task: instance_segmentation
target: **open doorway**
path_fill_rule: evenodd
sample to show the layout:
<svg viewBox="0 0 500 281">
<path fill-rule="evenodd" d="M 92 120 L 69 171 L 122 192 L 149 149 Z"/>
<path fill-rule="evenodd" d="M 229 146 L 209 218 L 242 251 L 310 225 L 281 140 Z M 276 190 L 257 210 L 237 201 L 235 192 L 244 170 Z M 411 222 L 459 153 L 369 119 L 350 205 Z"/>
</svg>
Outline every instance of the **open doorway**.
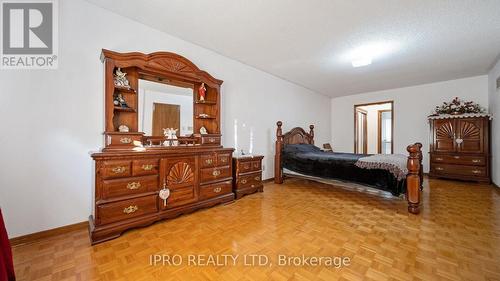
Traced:
<svg viewBox="0 0 500 281">
<path fill-rule="evenodd" d="M 359 104 L 354 106 L 355 121 L 354 152 L 361 154 L 392 154 L 393 150 L 394 118 L 393 101 L 386 101 L 382 102 L 365 104 Z"/>
</svg>

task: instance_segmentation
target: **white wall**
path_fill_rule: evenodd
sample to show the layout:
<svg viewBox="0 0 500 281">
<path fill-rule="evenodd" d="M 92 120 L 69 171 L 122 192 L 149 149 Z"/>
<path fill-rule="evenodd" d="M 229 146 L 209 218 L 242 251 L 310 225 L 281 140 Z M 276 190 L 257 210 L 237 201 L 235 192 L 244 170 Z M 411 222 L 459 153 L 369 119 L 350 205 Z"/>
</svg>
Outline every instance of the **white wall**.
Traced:
<svg viewBox="0 0 500 281">
<path fill-rule="evenodd" d="M 435 107 L 445 101 L 449 101 L 457 96 L 466 100 L 472 100 L 488 108 L 488 75 L 422 85 L 374 92 L 336 98 L 331 100 L 332 132 L 332 145 L 335 151 L 354 152 L 354 117 L 353 108 L 355 104 L 359 104 L 382 101 L 394 100 L 394 152 L 407 154 L 406 146 L 412 143 L 419 142 L 423 143 L 424 163 L 424 171 L 428 172 L 429 125 L 427 121 L 427 117 Z"/>
<path fill-rule="evenodd" d="M 202 69 L 225 81 L 222 87 L 222 119 L 223 143 L 227 148 L 233 145 L 233 120 L 237 119 L 255 128 L 255 152 L 264 154 L 264 178 L 272 178 L 275 132 L 275 122 L 283 119 L 285 131 L 293 126 L 306 126 L 313 122 L 316 126 L 316 139 L 319 144 L 330 141 L 330 99 L 296 85 L 219 55 L 211 51 L 168 35 L 80 0 L 68 1 L 59 1 L 59 68 L 55 70 L 0 70 L 0 112 L 1 128 L 0 145 L 1 149 L 0 170 L 0 202 L 10 238 L 22 235 L 84 221 L 92 211 L 93 181 L 93 165 L 89 152 L 103 146 L 104 115 L 103 108 L 103 67 L 99 59 L 101 48 L 124 52 L 129 51 L 151 52 L 160 50 L 175 52 L 187 57 Z"/>
<path fill-rule="evenodd" d="M 492 134 L 491 138 L 492 152 L 492 179 L 494 183 L 498 186 L 500 186 L 500 89 L 496 89 L 496 81 L 500 76 L 500 59 L 489 73 L 489 103 L 490 111 L 493 115 L 494 119 L 492 122 Z"/>
</svg>

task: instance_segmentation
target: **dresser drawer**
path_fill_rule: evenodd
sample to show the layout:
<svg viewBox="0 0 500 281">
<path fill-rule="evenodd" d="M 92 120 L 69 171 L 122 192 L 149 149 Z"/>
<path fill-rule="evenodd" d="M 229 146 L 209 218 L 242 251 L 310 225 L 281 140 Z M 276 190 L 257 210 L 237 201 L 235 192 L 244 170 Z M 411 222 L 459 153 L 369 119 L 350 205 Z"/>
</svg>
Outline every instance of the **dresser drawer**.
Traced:
<svg viewBox="0 0 500 281">
<path fill-rule="evenodd" d="M 100 224 L 105 224 L 124 220 L 136 217 L 143 215 L 154 213 L 158 211 L 157 206 L 157 195 L 152 195 L 143 197 L 127 200 L 117 202 L 98 205 L 96 209 L 98 218 L 100 219 Z"/>
<path fill-rule="evenodd" d="M 158 176 L 144 176 L 142 177 L 132 177 L 128 178 L 118 179 L 103 180 L 102 185 L 102 199 L 108 199 L 123 196 L 135 195 L 146 192 L 153 192 L 159 189 L 158 180 Z"/>
<path fill-rule="evenodd" d="M 204 183 L 210 182 L 231 178 L 231 171 L 230 166 L 223 166 L 225 167 L 207 168 L 202 168 L 200 174 L 201 182 Z"/>
<path fill-rule="evenodd" d="M 486 158 L 483 156 L 479 156 L 459 155 L 432 155 L 431 158 L 432 162 L 437 163 L 457 164 L 464 165 L 473 165 L 482 166 L 486 165 Z"/>
<path fill-rule="evenodd" d="M 216 163 L 217 158 L 215 154 L 210 154 L 208 155 L 201 155 L 200 157 L 201 167 L 204 168 L 209 167 L 213 167 L 217 164 Z"/>
<path fill-rule="evenodd" d="M 252 163 L 252 171 L 260 171 L 261 169 L 261 162 L 259 159 L 258 161 L 254 161 L 250 162 Z"/>
<path fill-rule="evenodd" d="M 202 186 L 200 186 L 200 200 L 208 199 L 211 198 L 219 196 L 225 194 L 231 193 L 232 189 L 232 181 L 228 181 L 224 182 Z"/>
<path fill-rule="evenodd" d="M 241 188 L 256 187 L 262 185 L 262 182 L 261 173 L 252 173 L 254 174 L 243 175 L 238 177 L 236 184 L 237 188 Z"/>
<path fill-rule="evenodd" d="M 219 136 L 206 136 L 202 135 L 201 138 L 201 144 L 204 145 L 220 145 L 221 143 L 221 137 Z"/>
<path fill-rule="evenodd" d="M 157 175 L 159 170 L 159 160 L 157 159 L 143 159 L 139 160 L 134 160 L 132 164 L 132 172 L 134 176 L 147 175 Z"/>
<path fill-rule="evenodd" d="M 225 166 L 229 165 L 229 164 L 231 160 L 231 154 L 227 153 L 223 153 L 225 154 L 217 154 L 217 165 L 220 166 Z"/>
<path fill-rule="evenodd" d="M 253 168 L 252 167 L 253 165 L 252 161 L 239 161 L 238 164 L 238 172 L 240 173 L 244 173 L 251 172 Z"/>
<path fill-rule="evenodd" d="M 107 137 L 107 141 L 109 146 L 134 146 L 134 141 L 137 141 L 142 142 L 142 134 L 108 134 Z"/>
<path fill-rule="evenodd" d="M 197 197 L 196 193 L 195 188 L 194 186 L 188 186 L 186 187 L 171 189 L 169 198 L 167 200 L 167 207 L 170 208 L 179 206 L 191 203 L 197 201 Z M 162 206 L 164 201 L 160 199 Z"/>
<path fill-rule="evenodd" d="M 105 161 L 102 163 L 101 172 L 102 177 L 106 179 L 109 178 L 127 177 L 131 176 L 131 161 L 125 160 L 112 160 L 110 161 Z"/>
<path fill-rule="evenodd" d="M 456 165 L 446 164 L 441 164 L 433 163 L 431 168 L 433 172 L 438 175 L 440 174 L 445 175 L 459 175 L 468 176 L 483 177 L 487 176 L 487 171 L 485 167 L 479 166 Z"/>
</svg>

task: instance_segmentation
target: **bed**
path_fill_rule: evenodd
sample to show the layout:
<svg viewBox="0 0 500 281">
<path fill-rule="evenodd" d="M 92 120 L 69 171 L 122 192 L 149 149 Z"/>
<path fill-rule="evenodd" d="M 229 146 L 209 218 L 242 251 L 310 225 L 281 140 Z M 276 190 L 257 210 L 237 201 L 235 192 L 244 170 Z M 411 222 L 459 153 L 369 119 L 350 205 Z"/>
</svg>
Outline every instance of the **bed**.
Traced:
<svg viewBox="0 0 500 281">
<path fill-rule="evenodd" d="M 277 122 L 275 165 L 275 183 L 279 184 L 283 183 L 285 177 L 293 177 L 305 175 L 311 178 L 340 180 L 365 185 L 388 192 L 395 196 L 404 195 L 408 202 L 408 211 L 413 214 L 418 214 L 420 210 L 420 202 L 423 178 L 421 144 L 417 143 L 407 146 L 408 154 L 407 158 L 402 156 L 406 166 L 404 177 L 399 177 L 387 169 L 368 168 L 361 168 L 358 162 L 364 160 L 369 155 L 348 153 L 325 152 L 314 145 L 314 126 L 310 125 L 309 133 L 299 127 L 294 128 L 285 134 L 282 133 L 282 121 Z"/>
</svg>

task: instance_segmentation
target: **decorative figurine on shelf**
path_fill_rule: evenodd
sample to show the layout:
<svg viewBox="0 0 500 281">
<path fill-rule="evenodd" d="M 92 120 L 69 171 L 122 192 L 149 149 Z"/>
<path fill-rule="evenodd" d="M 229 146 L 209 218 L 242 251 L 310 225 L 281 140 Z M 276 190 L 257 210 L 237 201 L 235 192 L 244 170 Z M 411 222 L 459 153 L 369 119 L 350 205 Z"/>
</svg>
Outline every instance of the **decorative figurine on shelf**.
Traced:
<svg viewBox="0 0 500 281">
<path fill-rule="evenodd" d="M 129 108 L 129 107 L 127 103 L 123 97 L 121 93 L 117 93 L 119 94 L 115 95 L 113 103 L 116 107 L 117 106 L 124 108 Z"/>
<path fill-rule="evenodd" d="M 208 134 L 207 130 L 203 125 L 200 129 L 200 134 L 204 135 Z"/>
<path fill-rule="evenodd" d="M 117 68 L 114 75 L 114 82 L 115 86 L 122 87 L 129 89 L 130 89 L 129 81 L 128 80 L 125 76 L 128 74 L 126 73 L 121 71 L 121 68 Z"/>
<path fill-rule="evenodd" d="M 206 91 L 207 90 L 204 83 L 202 83 L 198 90 L 199 96 L 199 101 L 205 101 Z"/>
<path fill-rule="evenodd" d="M 164 131 L 164 135 L 166 139 L 163 144 L 165 146 L 178 146 L 177 136 L 176 134 L 178 130 L 179 129 L 169 128 L 164 128 L 163 131 Z"/>
<path fill-rule="evenodd" d="M 120 125 L 118 129 L 119 129 L 119 132 L 129 132 L 129 127 L 125 125 Z"/>
</svg>

